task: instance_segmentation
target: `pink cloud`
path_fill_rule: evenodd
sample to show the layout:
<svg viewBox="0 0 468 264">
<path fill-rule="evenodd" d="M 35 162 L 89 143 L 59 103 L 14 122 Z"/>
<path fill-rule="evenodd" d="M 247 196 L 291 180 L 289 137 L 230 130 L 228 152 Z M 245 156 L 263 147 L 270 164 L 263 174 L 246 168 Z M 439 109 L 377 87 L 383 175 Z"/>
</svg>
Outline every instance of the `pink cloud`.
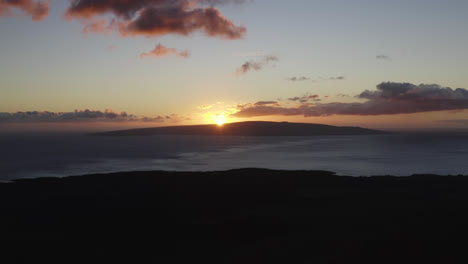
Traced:
<svg viewBox="0 0 468 264">
<path fill-rule="evenodd" d="M 33 21 L 40 21 L 47 17 L 49 13 L 49 6 L 50 2 L 49 0 L 45 1 L 37 0 L 38 1 L 30 0 L 0 0 L 0 16 L 7 16 L 11 15 L 12 9 L 17 9 L 21 10 L 24 14 L 30 15 Z"/>
<path fill-rule="evenodd" d="M 189 58 L 191 53 L 187 50 L 183 51 L 180 52 L 173 48 L 168 48 L 164 45 L 158 44 L 154 49 L 148 52 L 140 54 L 140 58 L 142 58 L 161 57 L 165 56 L 174 55 L 183 58 Z"/>
</svg>

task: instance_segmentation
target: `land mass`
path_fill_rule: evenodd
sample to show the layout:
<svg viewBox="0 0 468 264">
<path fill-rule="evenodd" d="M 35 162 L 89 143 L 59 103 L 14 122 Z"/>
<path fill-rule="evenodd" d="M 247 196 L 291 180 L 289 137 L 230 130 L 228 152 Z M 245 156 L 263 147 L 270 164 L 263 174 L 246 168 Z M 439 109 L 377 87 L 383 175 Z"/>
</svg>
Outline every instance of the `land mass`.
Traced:
<svg viewBox="0 0 468 264">
<path fill-rule="evenodd" d="M 228 123 L 221 125 L 211 124 L 207 125 L 175 126 L 137 129 L 115 131 L 91 134 L 101 136 L 139 136 L 162 135 L 196 135 L 219 136 L 306 136 L 329 135 L 361 135 L 382 134 L 386 132 L 381 131 L 356 127 L 339 127 L 326 125 L 302 123 L 276 122 L 251 121 L 249 122 Z"/>
<path fill-rule="evenodd" d="M 194 262 L 213 263 L 467 263 L 465 240 L 468 236 L 468 177 L 456 176 L 415 175 L 410 177 L 346 177 L 323 171 L 280 171 L 257 169 L 241 169 L 221 172 L 134 172 L 61 178 L 44 178 L 0 184 L 0 225 L 2 229 L 0 241 L 6 242 L 1 250 L 3 263 L 188 263 Z"/>
</svg>

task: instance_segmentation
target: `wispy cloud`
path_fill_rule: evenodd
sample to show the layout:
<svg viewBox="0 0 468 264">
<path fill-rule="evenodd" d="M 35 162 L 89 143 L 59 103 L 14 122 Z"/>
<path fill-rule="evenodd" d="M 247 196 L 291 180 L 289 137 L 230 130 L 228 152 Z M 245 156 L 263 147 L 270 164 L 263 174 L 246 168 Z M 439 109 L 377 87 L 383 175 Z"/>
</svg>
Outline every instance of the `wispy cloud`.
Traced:
<svg viewBox="0 0 468 264">
<path fill-rule="evenodd" d="M 273 105 L 278 105 L 278 102 L 274 101 L 261 101 L 257 102 L 253 105 L 258 106 Z"/>
<path fill-rule="evenodd" d="M 341 98 L 350 98 L 351 96 L 347 94 L 337 94 L 336 97 Z"/>
<path fill-rule="evenodd" d="M 140 58 L 149 58 L 154 57 L 156 58 L 165 56 L 174 55 L 183 58 L 189 58 L 190 56 L 190 51 L 186 50 L 184 51 L 180 51 L 180 52 L 173 48 L 169 48 L 163 45 L 159 44 L 154 49 L 148 52 L 140 54 Z"/>
<path fill-rule="evenodd" d="M 311 78 L 303 76 L 299 77 L 292 77 L 286 78 L 286 80 L 294 82 L 300 82 L 304 81 L 311 80 Z"/>
<path fill-rule="evenodd" d="M 468 90 L 460 88 L 455 89 L 444 87 L 434 84 L 426 84 L 416 85 L 409 83 L 403 83 L 385 82 L 378 85 L 376 90 L 366 90 L 357 96 L 358 99 L 367 100 L 364 102 L 344 103 L 338 102 L 309 104 L 291 108 L 282 105 L 278 106 L 259 106 L 251 105 L 242 109 L 233 115 L 235 117 L 248 117 L 272 115 L 302 115 L 306 117 L 319 116 L 342 115 L 359 115 L 363 116 L 376 115 L 387 115 L 406 114 L 437 111 L 448 111 L 468 109 Z M 296 100 L 301 100 L 299 96 L 298 98 L 289 98 Z"/>
<path fill-rule="evenodd" d="M 382 55 L 378 55 L 377 54 L 376 59 L 380 60 L 384 60 L 391 61 L 392 59 L 391 57 L 387 55 L 381 54 Z"/>
<path fill-rule="evenodd" d="M 279 58 L 275 56 L 271 55 L 263 55 L 265 56 L 261 56 L 261 58 L 257 60 L 253 60 L 245 62 L 241 67 L 236 70 L 234 74 L 235 76 L 244 75 L 253 70 L 255 71 L 259 71 L 263 69 L 266 66 L 273 62 L 279 61 Z"/>
<path fill-rule="evenodd" d="M 289 101 L 299 102 L 301 103 L 305 103 L 311 101 L 316 101 L 314 102 L 321 101 L 319 98 L 321 96 L 317 95 L 303 95 L 305 96 L 298 97 L 288 98 Z"/>
<path fill-rule="evenodd" d="M 204 110 L 208 110 L 212 108 L 213 108 L 214 105 L 202 105 L 204 106 L 199 106 L 198 109 Z"/>
<path fill-rule="evenodd" d="M 323 79 L 325 80 L 333 80 L 331 81 L 336 80 L 345 80 L 345 77 L 343 76 L 339 76 L 335 77 L 331 77 Z"/>
<path fill-rule="evenodd" d="M 313 82 L 324 81 L 330 81 L 345 80 L 345 77 L 343 76 L 329 77 L 323 78 L 325 77 L 320 77 L 317 79 L 313 79 L 310 77 L 302 76 L 298 77 L 294 76 L 295 77 L 289 77 L 285 79 L 292 82 L 298 82 L 309 81 Z"/>
</svg>

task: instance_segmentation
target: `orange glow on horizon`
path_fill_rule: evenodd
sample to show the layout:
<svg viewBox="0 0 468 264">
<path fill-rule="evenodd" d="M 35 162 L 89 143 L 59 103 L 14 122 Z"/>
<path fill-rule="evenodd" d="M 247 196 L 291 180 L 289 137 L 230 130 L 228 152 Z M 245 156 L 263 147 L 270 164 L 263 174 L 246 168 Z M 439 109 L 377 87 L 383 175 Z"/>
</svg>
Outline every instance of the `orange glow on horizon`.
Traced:
<svg viewBox="0 0 468 264">
<path fill-rule="evenodd" d="M 219 126 L 221 126 L 228 122 L 228 118 L 226 117 L 229 115 L 224 112 L 220 113 L 222 114 L 212 115 L 210 117 L 211 121 Z"/>
</svg>

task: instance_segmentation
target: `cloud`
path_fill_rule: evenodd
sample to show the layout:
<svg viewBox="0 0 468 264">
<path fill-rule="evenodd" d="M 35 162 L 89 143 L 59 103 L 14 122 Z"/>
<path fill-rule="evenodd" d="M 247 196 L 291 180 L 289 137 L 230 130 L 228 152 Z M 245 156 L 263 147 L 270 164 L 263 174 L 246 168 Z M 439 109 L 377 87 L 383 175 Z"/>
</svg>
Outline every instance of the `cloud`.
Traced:
<svg viewBox="0 0 468 264">
<path fill-rule="evenodd" d="M 279 61 L 279 58 L 275 56 L 271 55 L 264 55 L 266 56 L 262 56 L 260 60 L 254 61 L 248 61 L 243 64 L 240 68 L 238 68 L 234 74 L 235 75 L 237 76 L 246 74 L 251 71 L 253 70 L 257 71 L 261 70 L 272 62 Z"/>
<path fill-rule="evenodd" d="M 314 101 L 320 101 L 319 97 L 321 97 L 318 95 L 305 95 L 301 97 L 298 97 L 288 98 L 289 101 L 293 101 L 297 102 L 305 103 L 311 100 Z"/>
<path fill-rule="evenodd" d="M 391 61 L 392 59 L 390 56 L 386 55 L 381 54 L 383 55 L 378 55 L 377 54 L 376 59 L 380 60 L 384 60 Z"/>
<path fill-rule="evenodd" d="M 274 101 L 260 101 L 258 102 L 257 102 L 253 105 L 257 106 L 270 105 L 278 105 L 278 102 Z"/>
<path fill-rule="evenodd" d="M 385 82 L 377 85 L 377 90 L 370 91 L 366 90 L 356 97 L 367 101 L 363 102 L 347 103 L 336 102 L 323 104 L 321 103 L 303 105 L 293 108 L 289 108 L 281 106 L 253 106 L 242 109 L 233 115 L 235 117 L 247 117 L 273 115 L 302 115 L 306 117 L 326 116 L 335 115 L 357 115 L 366 116 L 387 115 L 406 114 L 437 111 L 448 111 L 468 109 L 468 90 L 460 88 L 455 89 L 444 87 L 434 84 L 426 84 L 416 85 L 409 83 L 403 83 Z"/>
<path fill-rule="evenodd" d="M 91 20 L 83 23 L 84 27 L 81 33 L 85 36 L 91 33 L 95 33 L 93 34 L 99 33 L 103 34 L 108 35 L 112 32 L 112 28 L 107 24 L 107 20 L 105 19 L 93 19 Z"/>
<path fill-rule="evenodd" d="M 182 35 L 186 36 L 198 31 L 202 32 L 211 37 L 217 37 L 227 39 L 240 39 L 246 34 L 246 27 L 236 25 L 230 20 L 223 16 L 219 10 L 214 7 L 215 5 L 231 3 L 240 4 L 246 1 L 236 0 L 143 0 L 138 1 L 118 0 L 72 0 L 70 6 L 66 12 L 66 19 L 77 19 L 83 21 L 89 27 L 88 23 L 94 23 L 92 19 L 106 19 L 106 26 L 94 27 L 102 30 L 105 34 L 109 29 L 118 32 L 123 36 L 135 36 L 140 35 L 153 37 L 174 34 Z M 99 29 L 91 32 L 94 33 L 100 33 Z M 107 20 L 110 14 L 111 20 Z M 207 4 L 210 6 L 202 7 Z"/>
<path fill-rule="evenodd" d="M 0 0 L 0 16 L 8 16 L 12 15 L 12 9 L 17 9 L 21 10 L 24 14 L 30 15 L 33 21 L 40 21 L 47 17 L 49 13 L 49 8 L 50 0 L 36 0 L 38 1 L 30 0 Z"/>
<path fill-rule="evenodd" d="M 294 77 L 286 78 L 286 80 L 294 82 L 298 82 L 310 80 L 311 78 L 303 76 L 299 77 Z"/>
<path fill-rule="evenodd" d="M 158 44 L 155 48 L 149 52 L 143 53 L 140 56 L 141 59 L 145 58 L 169 56 L 170 55 L 175 55 L 182 58 L 189 58 L 190 56 L 190 51 L 186 50 L 180 52 L 173 48 L 168 48 L 164 45 Z"/>
<path fill-rule="evenodd" d="M 345 78 L 344 76 L 330 77 L 325 78 L 323 77 L 318 78 L 318 80 L 315 80 L 309 77 L 303 76 L 299 77 L 294 77 L 286 78 L 286 80 L 294 82 L 309 81 L 313 82 L 324 81 L 330 81 L 345 80 Z"/>
<path fill-rule="evenodd" d="M 18 112 L 12 113 L 0 112 L 0 123 L 38 123 L 45 122 L 43 123 L 56 122 L 159 122 L 157 123 L 164 122 L 167 118 L 161 116 L 153 117 L 138 116 L 126 113 L 126 112 L 117 113 L 111 110 L 100 111 L 87 109 L 85 110 L 76 110 L 73 112 L 60 112 L 38 111 Z"/>
<path fill-rule="evenodd" d="M 346 94 L 337 94 L 336 97 L 341 98 L 347 98 L 352 97 L 350 95 Z"/>
<path fill-rule="evenodd" d="M 336 76 L 338 77 L 333 77 L 325 78 L 325 80 L 345 80 L 345 77 L 343 76 Z"/>
<path fill-rule="evenodd" d="M 202 110 L 208 110 L 212 108 L 213 108 L 214 105 L 205 105 L 197 107 Z"/>
</svg>

